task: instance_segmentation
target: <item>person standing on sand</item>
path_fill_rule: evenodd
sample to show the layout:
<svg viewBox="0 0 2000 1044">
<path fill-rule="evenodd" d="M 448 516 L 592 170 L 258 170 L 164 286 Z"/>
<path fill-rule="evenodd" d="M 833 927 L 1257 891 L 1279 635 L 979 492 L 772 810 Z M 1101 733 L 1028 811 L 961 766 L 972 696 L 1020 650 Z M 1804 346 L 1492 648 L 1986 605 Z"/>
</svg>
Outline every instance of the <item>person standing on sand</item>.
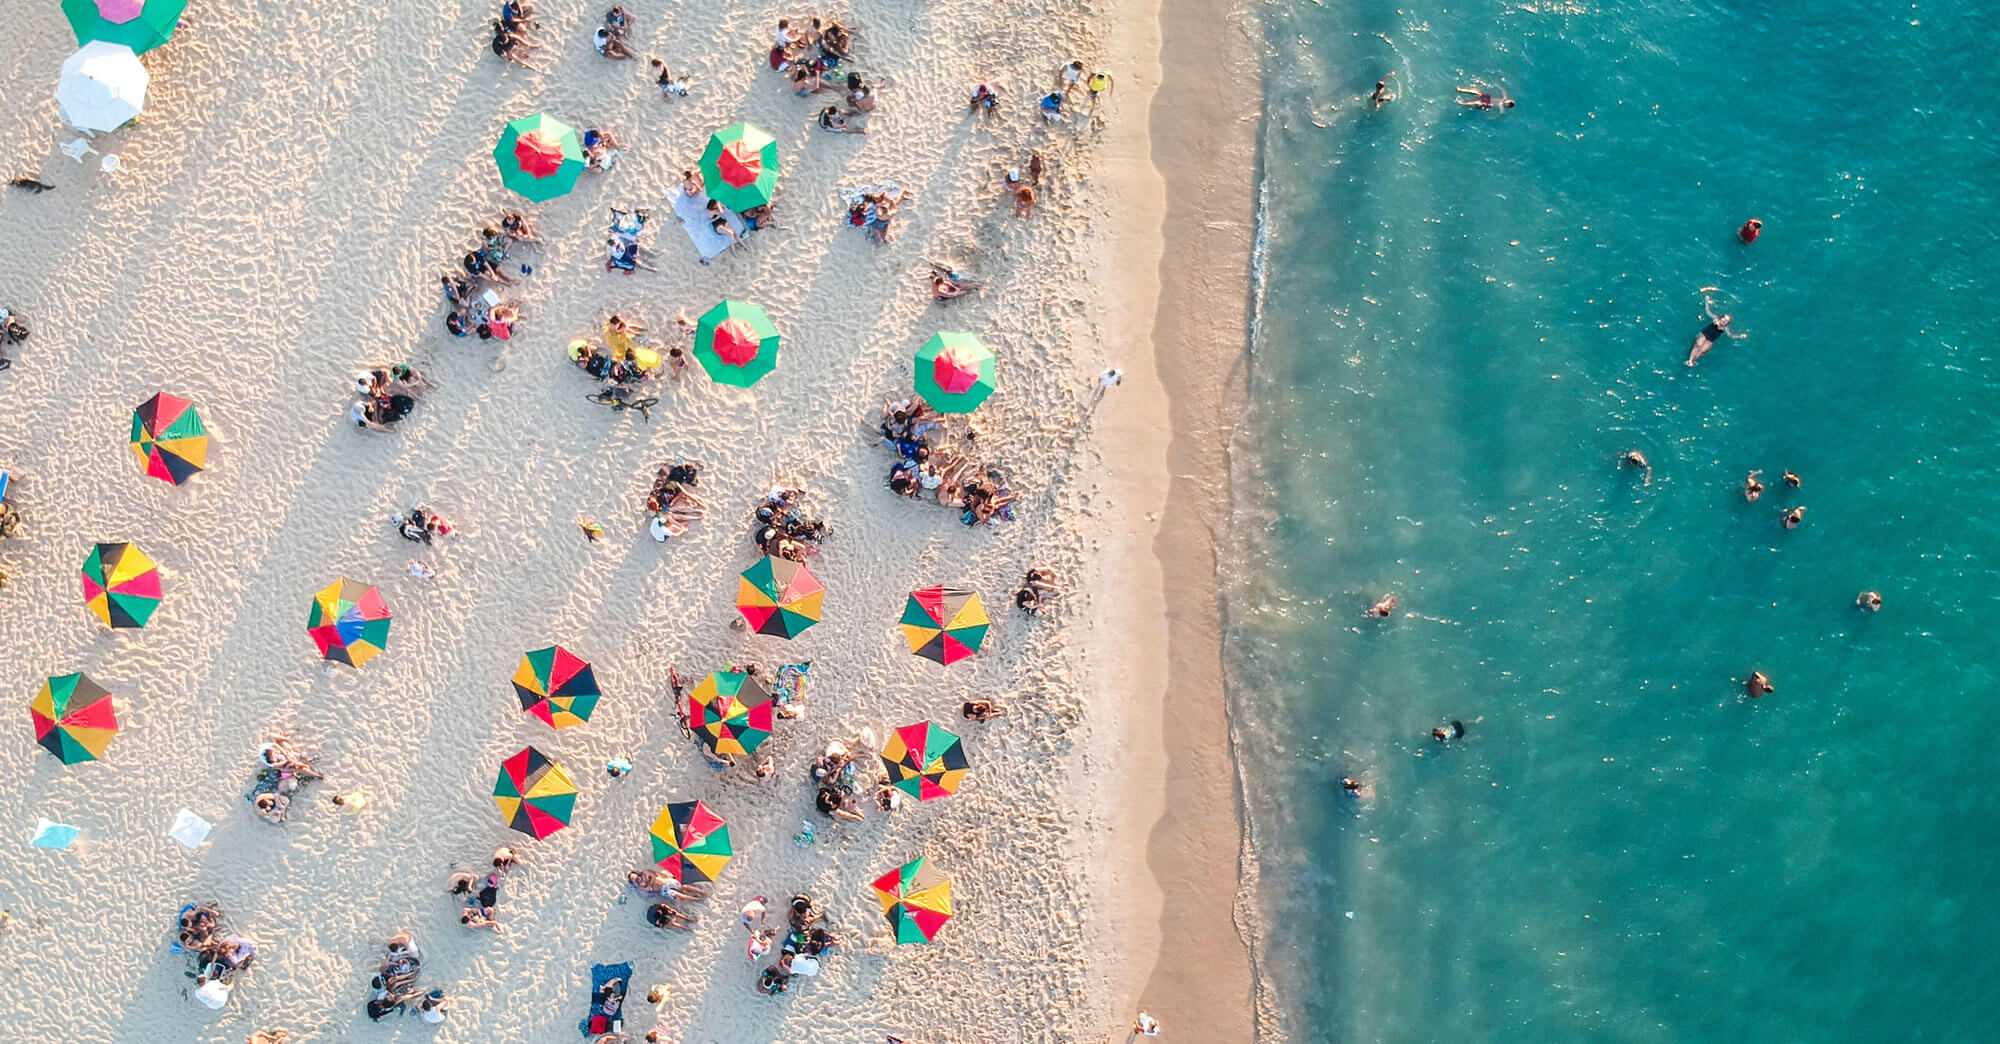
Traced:
<svg viewBox="0 0 2000 1044">
<path fill-rule="evenodd" d="M 1097 382 L 1096 394 L 1099 399 L 1111 388 L 1121 385 L 1124 375 L 1121 369 L 1113 367 L 1102 371 L 1096 378 Z"/>
<path fill-rule="evenodd" d="M 1137 1014 L 1132 1030 L 1133 1033 L 1151 1037 L 1159 1037 L 1161 1028 L 1158 1021 L 1143 1010 Z"/>
</svg>

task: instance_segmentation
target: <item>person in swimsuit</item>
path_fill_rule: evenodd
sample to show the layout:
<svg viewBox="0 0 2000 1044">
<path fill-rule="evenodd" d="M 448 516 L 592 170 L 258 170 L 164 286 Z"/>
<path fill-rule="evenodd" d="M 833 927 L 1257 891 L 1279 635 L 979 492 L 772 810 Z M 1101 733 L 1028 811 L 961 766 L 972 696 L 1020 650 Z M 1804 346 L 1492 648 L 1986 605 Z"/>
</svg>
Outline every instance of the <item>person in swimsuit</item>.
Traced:
<svg viewBox="0 0 2000 1044">
<path fill-rule="evenodd" d="M 1463 738 L 1466 732 L 1465 727 L 1461 721 L 1453 720 L 1448 731 L 1445 727 L 1434 727 L 1431 731 L 1431 739 L 1440 744 L 1446 744 L 1453 740 Z"/>
<path fill-rule="evenodd" d="M 1798 475 L 1786 469 L 1782 474 L 1782 480 L 1787 487 L 1796 489 L 1802 487 L 1802 480 Z"/>
<path fill-rule="evenodd" d="M 1392 615 L 1398 603 L 1397 596 L 1392 593 L 1384 595 L 1371 606 L 1364 615 L 1373 618 L 1387 618 Z"/>
<path fill-rule="evenodd" d="M 1622 465 L 1642 469 L 1644 474 L 1644 484 L 1650 486 L 1650 464 L 1646 457 L 1638 450 L 1628 450 L 1621 453 L 1620 460 Z"/>
<path fill-rule="evenodd" d="M 1470 86 L 1459 86 L 1455 90 L 1458 97 L 1454 99 L 1458 105 L 1485 110 L 1499 109 L 1503 111 L 1514 107 L 1515 102 L 1502 91 L 1475 78 Z"/>
<path fill-rule="evenodd" d="M 1692 367 L 1723 337 L 1738 339 L 1746 338 L 1748 334 L 1736 332 L 1729 329 L 1732 317 L 1727 314 L 1718 315 L 1714 310 L 1712 298 L 1704 295 L 1704 309 L 1710 321 L 1698 334 L 1694 341 L 1685 365 Z"/>
<path fill-rule="evenodd" d="M 1760 218 L 1751 217 L 1739 229 L 1737 233 L 1739 240 L 1746 245 L 1755 242 L 1760 235 L 1763 224 Z"/>
<path fill-rule="evenodd" d="M 1862 592 L 1857 596 L 1856 605 L 1872 613 L 1880 610 L 1884 601 L 1879 592 L 1870 590 Z"/>
<path fill-rule="evenodd" d="M 1753 672 L 1751 676 L 1744 682 L 1746 694 L 1749 698 L 1758 698 L 1766 694 L 1776 692 L 1775 687 L 1765 673 L 1760 670 Z"/>
<path fill-rule="evenodd" d="M 1369 97 L 1374 108 L 1379 109 L 1393 97 L 1387 86 L 1387 79 L 1394 75 L 1393 70 L 1376 83 Z"/>
<path fill-rule="evenodd" d="M 1755 502 L 1761 495 L 1765 488 L 1759 479 L 1761 469 L 1750 471 L 1746 477 L 1743 487 L 1743 494 L 1747 502 Z"/>
<path fill-rule="evenodd" d="M 1784 528 L 1788 530 L 1796 529 L 1802 522 L 1806 509 L 1802 506 L 1794 506 L 1782 516 L 1781 522 Z"/>
</svg>

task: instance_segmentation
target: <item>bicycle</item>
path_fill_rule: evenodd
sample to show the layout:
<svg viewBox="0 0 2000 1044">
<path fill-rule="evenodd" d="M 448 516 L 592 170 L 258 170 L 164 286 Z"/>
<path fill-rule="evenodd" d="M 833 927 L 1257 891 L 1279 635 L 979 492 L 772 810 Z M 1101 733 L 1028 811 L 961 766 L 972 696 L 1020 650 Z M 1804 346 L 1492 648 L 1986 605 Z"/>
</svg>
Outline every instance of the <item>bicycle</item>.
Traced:
<svg viewBox="0 0 2000 1044">
<path fill-rule="evenodd" d="M 593 403 L 606 406 L 618 411 L 633 410 L 640 412 L 643 418 L 650 420 L 650 408 L 658 404 L 658 398 L 650 397 L 628 401 L 622 389 L 606 389 L 586 396 L 586 400 Z"/>
</svg>

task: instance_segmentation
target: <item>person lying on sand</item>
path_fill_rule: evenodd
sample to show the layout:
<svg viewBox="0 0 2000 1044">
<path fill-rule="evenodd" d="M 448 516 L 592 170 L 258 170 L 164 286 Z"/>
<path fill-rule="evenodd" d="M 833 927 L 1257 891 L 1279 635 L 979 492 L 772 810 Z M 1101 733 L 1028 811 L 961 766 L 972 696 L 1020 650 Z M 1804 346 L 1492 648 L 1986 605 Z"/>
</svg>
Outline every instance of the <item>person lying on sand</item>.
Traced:
<svg viewBox="0 0 2000 1044">
<path fill-rule="evenodd" d="M 1007 712 L 992 700 L 984 699 L 964 701 L 962 705 L 962 716 L 970 721 L 983 722 L 1003 715 Z"/>
<path fill-rule="evenodd" d="M 648 923 L 658 928 L 687 932 L 692 931 L 697 923 L 696 918 L 679 910 L 664 902 L 659 902 L 648 907 L 647 914 Z"/>
</svg>

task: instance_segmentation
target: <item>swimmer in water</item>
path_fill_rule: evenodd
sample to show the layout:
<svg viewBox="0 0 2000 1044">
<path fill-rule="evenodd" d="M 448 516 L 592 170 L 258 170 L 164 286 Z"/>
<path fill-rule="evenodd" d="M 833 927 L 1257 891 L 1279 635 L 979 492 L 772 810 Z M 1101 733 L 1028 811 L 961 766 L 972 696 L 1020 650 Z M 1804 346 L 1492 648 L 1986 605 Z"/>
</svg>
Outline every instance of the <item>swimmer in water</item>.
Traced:
<svg viewBox="0 0 2000 1044">
<path fill-rule="evenodd" d="M 1371 606 L 1365 615 L 1374 618 L 1387 618 L 1392 615 L 1398 603 L 1397 595 L 1391 593 L 1383 596 Z"/>
<path fill-rule="evenodd" d="M 1856 605 L 1871 613 L 1879 611 L 1882 607 L 1882 597 L 1878 591 L 1869 590 L 1861 593 L 1857 596 Z"/>
<path fill-rule="evenodd" d="M 1766 694 L 1776 692 L 1775 687 L 1765 673 L 1761 671 L 1754 671 L 1744 684 L 1746 693 L 1749 698 L 1758 698 Z"/>
<path fill-rule="evenodd" d="M 1754 502 L 1758 500 L 1765 488 L 1759 479 L 1761 468 L 1750 472 L 1746 477 L 1743 487 L 1743 494 L 1747 502 Z"/>
<path fill-rule="evenodd" d="M 1360 796 L 1363 789 L 1363 785 L 1359 780 L 1343 776 L 1341 780 L 1341 785 L 1345 793 L 1351 796 Z"/>
<path fill-rule="evenodd" d="M 1745 338 L 1749 335 L 1730 330 L 1731 316 L 1727 314 L 1718 315 L 1714 310 L 1712 298 L 1705 295 L 1704 300 L 1705 311 L 1710 321 L 1698 334 L 1693 343 L 1686 365 L 1692 367 L 1724 336 L 1737 339 Z"/>
<path fill-rule="evenodd" d="M 1802 487 L 1802 479 L 1797 475 L 1789 470 L 1785 470 L 1782 475 L 1782 480 L 1786 486 L 1795 489 Z"/>
<path fill-rule="evenodd" d="M 1621 453 L 1620 460 L 1623 466 L 1639 468 L 1644 471 L 1644 484 L 1650 486 L 1650 464 L 1646 457 L 1638 450 L 1628 450 Z"/>
<path fill-rule="evenodd" d="M 1795 506 L 1783 515 L 1781 520 L 1785 529 L 1789 530 L 1796 529 L 1802 521 L 1806 510 L 1804 506 Z"/>
<path fill-rule="evenodd" d="M 1488 110 L 1499 109 L 1503 111 L 1514 107 L 1515 103 L 1504 91 L 1487 84 L 1475 77 L 1471 86 L 1460 86 L 1455 89 L 1459 96 L 1454 99 L 1459 106 Z"/>
<path fill-rule="evenodd" d="M 1431 739 L 1440 744 L 1446 744 L 1453 740 L 1463 738 L 1466 732 L 1465 727 L 1461 721 L 1452 720 L 1448 731 L 1445 727 L 1434 727 L 1431 731 Z"/>
<path fill-rule="evenodd" d="M 1739 229 L 1737 233 L 1739 240 L 1746 245 L 1752 243 L 1760 236 L 1763 223 L 1760 218 L 1752 217 L 1745 222 Z"/>
<path fill-rule="evenodd" d="M 1374 108 L 1379 109 L 1388 101 L 1392 100 L 1393 96 L 1387 87 L 1387 79 L 1394 76 L 1393 70 L 1376 83 L 1369 97 Z"/>
</svg>

